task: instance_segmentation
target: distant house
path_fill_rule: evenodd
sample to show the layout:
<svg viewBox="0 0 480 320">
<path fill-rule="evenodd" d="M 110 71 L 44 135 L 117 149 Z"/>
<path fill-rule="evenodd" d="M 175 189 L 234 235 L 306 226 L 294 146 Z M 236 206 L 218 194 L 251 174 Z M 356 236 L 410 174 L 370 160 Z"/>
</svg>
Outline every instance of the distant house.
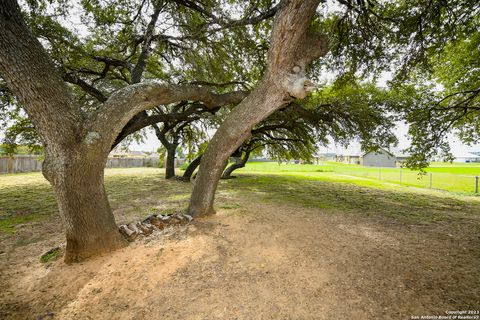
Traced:
<svg viewBox="0 0 480 320">
<path fill-rule="evenodd" d="M 408 158 L 410 157 L 410 154 L 396 153 L 398 154 L 395 154 L 397 165 L 398 167 L 402 167 L 407 159 Z"/>
<path fill-rule="evenodd" d="M 407 160 L 408 157 L 410 157 L 410 154 L 404 154 L 399 153 L 395 154 L 395 155 L 397 162 L 401 163 Z"/>
<path fill-rule="evenodd" d="M 384 149 L 379 148 L 377 151 L 371 151 L 363 154 L 360 158 L 360 163 L 362 166 L 377 167 L 396 167 L 396 156 Z"/>
<path fill-rule="evenodd" d="M 361 156 L 360 154 L 337 154 L 334 161 L 347 164 L 360 164 L 360 160 Z"/>
<path fill-rule="evenodd" d="M 317 154 L 313 155 L 313 159 L 314 163 L 318 163 L 317 164 L 321 161 L 334 161 L 336 160 L 336 156 L 335 153 L 320 153 L 322 154 Z"/>
</svg>

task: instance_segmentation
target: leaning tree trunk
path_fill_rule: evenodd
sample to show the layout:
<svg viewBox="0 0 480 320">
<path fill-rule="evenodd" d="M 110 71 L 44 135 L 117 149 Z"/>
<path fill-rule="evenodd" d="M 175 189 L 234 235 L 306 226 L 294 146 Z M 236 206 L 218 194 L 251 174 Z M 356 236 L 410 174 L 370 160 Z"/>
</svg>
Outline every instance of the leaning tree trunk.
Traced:
<svg viewBox="0 0 480 320">
<path fill-rule="evenodd" d="M 275 106 L 284 105 L 283 99 L 286 98 L 281 92 L 271 92 L 280 90 L 266 81 L 257 86 L 257 88 L 232 111 L 219 128 L 210 142 L 203 156 L 190 201 L 189 214 L 193 216 L 201 216 L 215 213 L 213 206 L 215 192 L 219 180 L 226 166 L 230 156 L 250 135 L 251 130 L 255 124 L 259 122 L 270 114 L 275 111 Z M 266 99 L 269 95 L 272 99 Z"/>
<path fill-rule="evenodd" d="M 166 168 L 165 177 L 167 179 L 171 179 L 175 177 L 175 157 L 177 146 L 178 145 L 172 144 L 167 148 L 167 154 L 165 168 Z"/>
<path fill-rule="evenodd" d="M 311 82 L 305 78 L 305 71 L 308 64 L 313 60 L 328 53 L 328 39 L 323 35 L 307 31 L 309 25 L 320 0 L 292 0 L 283 2 L 283 5 L 276 15 L 270 43 L 267 68 L 262 79 L 255 89 L 231 112 L 219 128 L 210 142 L 204 155 L 192 194 L 188 211 L 193 216 L 201 216 L 215 213 L 213 206 L 215 192 L 220 178 L 230 155 L 249 137 L 252 127 L 276 110 L 284 106 L 295 98 L 303 99 L 313 87 Z"/>
<path fill-rule="evenodd" d="M 223 173 L 221 178 L 223 179 L 227 179 L 231 178 L 231 174 L 236 170 L 245 167 L 247 161 L 248 161 L 250 154 L 250 153 L 248 150 L 243 157 L 235 157 L 235 163 L 227 167 Z"/>
<path fill-rule="evenodd" d="M 201 154 L 198 156 L 193 160 L 190 163 L 183 174 L 182 181 L 186 182 L 190 182 L 192 176 L 196 169 L 200 164 L 203 154 Z"/>
<path fill-rule="evenodd" d="M 104 168 L 107 156 L 102 151 L 95 148 L 90 149 L 81 147 L 67 152 L 65 157 L 54 156 L 47 150 L 43 168 L 43 172 L 46 178 L 51 182 L 66 231 L 67 246 L 66 244 L 65 262 L 70 263 L 84 260 L 89 257 L 108 252 L 126 245 L 126 241 L 119 232 L 112 213 L 104 187 Z"/>
</svg>

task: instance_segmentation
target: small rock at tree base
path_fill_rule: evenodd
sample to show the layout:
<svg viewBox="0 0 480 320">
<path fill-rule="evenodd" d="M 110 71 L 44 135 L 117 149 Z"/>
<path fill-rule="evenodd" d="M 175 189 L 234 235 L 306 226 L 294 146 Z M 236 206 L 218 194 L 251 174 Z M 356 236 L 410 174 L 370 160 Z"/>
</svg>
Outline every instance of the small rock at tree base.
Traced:
<svg viewBox="0 0 480 320">
<path fill-rule="evenodd" d="M 183 219 L 182 217 L 176 214 L 175 214 L 171 216 L 170 223 L 173 224 L 178 224 L 182 223 Z"/>
<path fill-rule="evenodd" d="M 142 233 L 141 230 L 138 229 L 134 223 L 129 223 L 127 226 L 129 229 L 138 234 L 141 234 Z"/>
<path fill-rule="evenodd" d="M 121 225 L 119 228 L 120 233 L 129 241 L 134 241 L 137 236 L 137 235 L 134 231 L 130 229 L 125 225 Z"/>
<path fill-rule="evenodd" d="M 150 235 L 153 231 L 153 229 L 150 229 L 143 224 L 144 223 L 138 222 L 136 225 L 136 227 L 140 230 L 142 234 L 146 235 Z"/>
<path fill-rule="evenodd" d="M 149 216 L 140 222 L 134 223 L 133 222 L 126 225 L 120 225 L 119 228 L 120 233 L 129 241 L 134 241 L 139 235 L 143 235 L 147 236 L 153 233 L 156 229 L 160 230 L 164 229 L 167 225 L 186 224 L 192 221 L 194 219 L 189 215 L 181 213 L 177 213 L 170 215 L 153 215 Z"/>
<path fill-rule="evenodd" d="M 158 215 L 158 218 L 162 219 L 163 221 L 168 223 L 170 221 L 171 217 L 172 216 L 166 215 Z"/>
<path fill-rule="evenodd" d="M 162 229 L 165 227 L 165 223 L 164 223 L 163 219 L 160 218 L 154 215 L 144 220 L 144 221 L 148 220 L 148 222 L 157 228 L 161 230 Z"/>
</svg>

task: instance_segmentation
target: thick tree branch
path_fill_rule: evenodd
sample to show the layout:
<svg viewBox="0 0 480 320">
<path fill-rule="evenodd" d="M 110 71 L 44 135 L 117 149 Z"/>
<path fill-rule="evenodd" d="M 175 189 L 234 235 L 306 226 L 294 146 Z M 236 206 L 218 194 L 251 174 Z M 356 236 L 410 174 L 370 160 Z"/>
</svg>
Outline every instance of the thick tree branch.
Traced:
<svg viewBox="0 0 480 320">
<path fill-rule="evenodd" d="M 122 60 L 109 57 L 97 56 L 92 56 L 91 58 L 96 61 L 101 62 L 103 62 L 107 67 L 110 66 L 114 66 L 121 67 L 125 68 L 129 70 L 132 70 L 133 66 L 129 62 Z"/>
<path fill-rule="evenodd" d="M 109 149 L 122 129 L 133 116 L 142 111 L 160 105 L 166 105 L 180 101 L 201 101 L 209 110 L 230 104 L 238 104 L 246 95 L 246 92 L 240 91 L 222 94 L 217 94 L 212 92 L 206 88 L 196 86 L 168 85 L 150 81 L 128 86 L 114 93 L 104 104 L 99 110 L 91 122 L 90 130 L 94 136 L 100 135 Z"/>
<path fill-rule="evenodd" d="M 188 84 L 195 85 L 208 86 L 222 88 L 228 87 L 234 85 L 241 85 L 244 89 L 248 90 L 250 89 L 247 83 L 243 81 L 233 81 L 222 83 L 216 83 L 205 81 L 193 81 L 188 83 Z"/>
<path fill-rule="evenodd" d="M 181 112 L 177 112 L 167 113 L 158 113 L 149 115 L 145 112 L 140 113 L 130 120 L 117 137 L 113 145 L 112 144 L 112 149 L 117 145 L 124 139 L 129 135 L 142 129 L 148 126 L 162 122 L 185 121 L 190 121 L 192 115 L 205 112 L 212 112 L 218 108 L 210 109 L 206 108 L 203 104 L 195 103 L 190 105 L 187 109 Z M 186 102 L 182 102 L 178 105 L 184 104 Z"/>
</svg>

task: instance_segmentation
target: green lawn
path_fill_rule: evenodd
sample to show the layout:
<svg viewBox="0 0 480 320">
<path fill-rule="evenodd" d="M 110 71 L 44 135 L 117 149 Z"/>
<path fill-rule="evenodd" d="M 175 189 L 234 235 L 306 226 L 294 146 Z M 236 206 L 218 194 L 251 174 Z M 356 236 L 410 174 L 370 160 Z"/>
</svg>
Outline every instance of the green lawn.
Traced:
<svg viewBox="0 0 480 320">
<path fill-rule="evenodd" d="M 240 208 L 238 196 L 254 201 L 271 201 L 308 207 L 322 208 L 326 212 L 339 210 L 357 215 L 390 217 L 401 221 L 420 222 L 458 221 L 465 218 L 477 218 L 480 211 L 480 198 L 466 193 L 456 193 L 413 187 L 388 181 L 388 174 L 395 174 L 397 169 L 382 169 L 382 180 L 376 179 L 375 174 L 379 169 L 328 163 L 317 165 L 279 165 L 275 163 L 248 163 L 245 168 L 236 172 L 237 179 L 222 180 L 218 189 L 216 207 L 227 210 Z M 107 169 L 105 178 L 108 195 L 118 223 L 123 223 L 144 217 L 155 212 L 167 212 L 185 210 L 191 191 L 191 184 L 177 181 L 167 181 L 163 178 L 164 170 L 155 168 L 131 168 L 129 169 Z M 0 175 L 0 233 L 14 233 L 20 225 L 28 224 L 57 216 L 57 206 L 50 186 L 40 173 Z M 450 184 L 451 189 L 460 184 L 462 174 L 454 173 L 434 172 L 438 179 L 443 176 L 445 184 Z M 457 177 L 449 182 L 445 175 Z M 474 167 L 465 166 L 469 170 Z M 409 184 L 415 185 L 416 180 Z"/>
<path fill-rule="evenodd" d="M 155 202 L 148 199 L 161 195 L 162 201 L 166 206 L 175 207 L 182 196 L 187 199 L 191 189 L 191 184 L 165 181 L 163 169 L 149 168 L 138 168 L 116 169 L 107 169 L 105 175 L 106 187 L 112 208 L 121 211 L 123 216 L 147 215 L 158 208 Z M 50 217 L 58 212 L 57 205 L 53 193 L 49 184 L 39 172 L 32 173 L 6 174 L 0 175 L 0 232 L 12 233 L 17 225 L 40 220 Z"/>
<path fill-rule="evenodd" d="M 425 175 L 419 174 L 419 172 L 406 169 L 396 168 L 384 168 L 366 167 L 355 165 L 342 164 L 334 162 L 324 162 L 317 165 L 281 164 L 270 162 L 249 162 L 242 172 L 261 173 L 270 173 L 286 175 L 292 175 L 314 179 L 338 181 L 336 180 L 350 180 L 355 183 L 361 185 L 382 185 L 386 182 L 408 186 L 413 186 L 423 188 L 432 188 L 462 194 L 475 195 L 475 176 L 480 175 L 480 164 L 453 164 L 435 163 L 428 169 Z"/>
</svg>

